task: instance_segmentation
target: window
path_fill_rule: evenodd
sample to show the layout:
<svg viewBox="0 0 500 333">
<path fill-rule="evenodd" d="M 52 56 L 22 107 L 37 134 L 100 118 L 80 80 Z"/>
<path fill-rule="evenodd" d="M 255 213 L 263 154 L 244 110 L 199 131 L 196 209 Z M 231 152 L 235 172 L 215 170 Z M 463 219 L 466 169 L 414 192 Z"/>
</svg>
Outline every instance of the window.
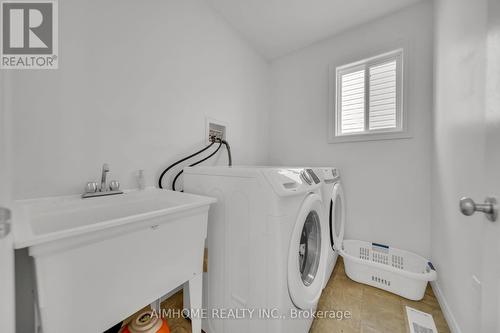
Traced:
<svg viewBox="0 0 500 333">
<path fill-rule="evenodd" d="M 403 50 L 399 49 L 388 53 L 354 63 L 335 68 L 335 102 L 332 107 L 333 119 L 333 137 L 331 134 L 331 142 L 372 140 L 376 139 L 397 138 L 407 137 L 404 119 L 403 106 Z"/>
</svg>

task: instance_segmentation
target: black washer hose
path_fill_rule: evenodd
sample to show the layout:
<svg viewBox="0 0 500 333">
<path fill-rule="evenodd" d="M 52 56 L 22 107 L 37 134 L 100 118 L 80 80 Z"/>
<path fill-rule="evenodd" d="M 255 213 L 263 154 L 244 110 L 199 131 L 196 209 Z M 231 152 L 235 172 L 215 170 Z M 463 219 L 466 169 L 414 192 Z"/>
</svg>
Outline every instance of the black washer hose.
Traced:
<svg viewBox="0 0 500 333">
<path fill-rule="evenodd" d="M 162 182 L 163 178 L 167 172 L 175 166 L 201 153 L 205 151 L 211 147 L 216 143 L 214 142 L 220 142 L 219 146 L 216 151 L 215 151 L 205 158 L 188 166 L 194 166 L 199 164 L 205 161 L 215 155 L 220 149 L 223 143 L 226 147 L 228 156 L 228 166 L 232 166 L 232 156 L 231 149 L 229 143 L 225 140 L 217 138 L 213 138 L 210 144 L 204 148 L 174 163 L 165 169 L 160 176 L 158 182 L 159 188 L 163 188 Z M 177 178 L 183 173 L 182 169 L 176 176 L 173 181 L 172 186 L 172 190 L 176 191 L 175 190 L 175 185 Z"/>
<path fill-rule="evenodd" d="M 220 149 L 223 144 L 222 140 L 218 139 L 219 145 L 216 150 L 206 157 L 201 160 L 196 162 L 189 165 L 189 167 L 195 166 L 207 160 L 216 154 Z M 182 168 L 182 170 L 178 172 L 174 179 L 172 183 L 172 190 L 176 192 L 175 185 L 178 178 L 183 172 L 184 171 Z"/>
<path fill-rule="evenodd" d="M 215 141 L 212 141 L 212 143 L 204 148 L 176 162 L 172 164 L 163 171 L 159 178 L 158 184 L 159 186 L 159 188 L 163 189 L 162 181 L 165 174 L 171 169 L 175 166 L 199 154 L 205 151 L 214 145 Z"/>
<path fill-rule="evenodd" d="M 232 158 L 231 149 L 229 143 L 225 140 L 221 140 L 222 143 L 226 146 L 228 157 L 228 166 L 232 166 Z"/>
</svg>

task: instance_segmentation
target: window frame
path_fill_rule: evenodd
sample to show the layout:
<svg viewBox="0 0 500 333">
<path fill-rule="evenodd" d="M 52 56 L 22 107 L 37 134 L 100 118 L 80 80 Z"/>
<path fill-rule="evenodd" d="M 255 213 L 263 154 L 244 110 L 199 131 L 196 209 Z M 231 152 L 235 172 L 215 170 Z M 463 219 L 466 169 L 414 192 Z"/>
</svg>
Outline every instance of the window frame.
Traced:
<svg viewBox="0 0 500 333">
<path fill-rule="evenodd" d="M 404 48 L 396 48 L 391 51 L 350 63 L 338 66 L 330 66 L 330 89 L 329 93 L 330 97 L 329 124 L 329 143 L 333 143 L 363 141 L 410 138 L 411 136 L 408 130 L 408 117 L 405 97 L 407 76 L 407 67 L 405 59 L 405 52 Z M 391 60 L 396 60 L 396 128 L 386 129 L 379 129 L 369 130 L 369 111 L 370 105 L 369 96 L 370 92 L 369 85 L 369 69 L 374 66 L 388 62 Z M 365 73 L 365 97 L 364 120 L 365 130 L 362 132 L 340 134 L 341 114 L 340 115 L 341 91 L 342 87 L 341 82 L 342 75 L 361 70 L 359 69 L 364 69 Z"/>
</svg>

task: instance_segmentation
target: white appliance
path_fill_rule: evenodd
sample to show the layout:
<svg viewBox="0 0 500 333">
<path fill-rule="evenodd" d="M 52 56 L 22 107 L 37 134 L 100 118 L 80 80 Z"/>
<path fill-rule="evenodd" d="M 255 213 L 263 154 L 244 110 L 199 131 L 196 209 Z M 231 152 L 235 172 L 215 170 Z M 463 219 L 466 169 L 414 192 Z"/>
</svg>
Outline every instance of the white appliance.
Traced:
<svg viewBox="0 0 500 333">
<path fill-rule="evenodd" d="M 184 188 L 186 192 L 203 194 L 217 198 L 217 203 L 211 207 L 209 214 L 207 243 L 208 253 L 208 272 L 204 277 L 204 304 L 208 318 L 203 321 L 203 329 L 208 333 L 258 332 L 278 333 L 282 332 L 307 333 L 312 322 L 311 311 L 315 310 L 322 291 L 326 264 L 325 243 L 326 232 L 324 225 L 326 217 L 321 197 L 321 182 L 312 169 L 295 168 L 245 167 L 196 167 L 185 169 Z M 244 318 L 236 318 L 221 315 L 220 309 L 237 309 Z"/>
<path fill-rule="evenodd" d="M 330 167 L 314 168 L 314 170 L 316 175 L 320 178 L 322 185 L 322 197 L 325 207 L 327 218 L 327 242 L 328 244 L 325 274 L 324 278 L 323 289 L 329 281 L 338 257 L 338 252 L 335 247 L 341 248 L 344 237 L 345 225 L 345 203 L 344 194 L 340 179 L 340 174 L 338 169 Z"/>
</svg>

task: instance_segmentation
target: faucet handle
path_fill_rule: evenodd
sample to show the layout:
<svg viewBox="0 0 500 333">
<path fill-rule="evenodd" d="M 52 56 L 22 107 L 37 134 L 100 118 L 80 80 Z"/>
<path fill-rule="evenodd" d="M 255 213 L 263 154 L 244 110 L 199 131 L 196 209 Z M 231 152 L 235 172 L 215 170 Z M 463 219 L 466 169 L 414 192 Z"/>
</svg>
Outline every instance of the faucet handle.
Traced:
<svg viewBox="0 0 500 333">
<path fill-rule="evenodd" d="M 97 182 L 88 182 L 85 187 L 85 193 L 92 193 L 97 192 L 98 188 L 98 186 Z"/>
<path fill-rule="evenodd" d="M 112 182 L 111 180 L 109 187 L 110 185 L 110 190 L 113 191 L 118 191 L 120 187 L 120 185 L 119 181 L 115 180 L 113 180 Z"/>
</svg>

